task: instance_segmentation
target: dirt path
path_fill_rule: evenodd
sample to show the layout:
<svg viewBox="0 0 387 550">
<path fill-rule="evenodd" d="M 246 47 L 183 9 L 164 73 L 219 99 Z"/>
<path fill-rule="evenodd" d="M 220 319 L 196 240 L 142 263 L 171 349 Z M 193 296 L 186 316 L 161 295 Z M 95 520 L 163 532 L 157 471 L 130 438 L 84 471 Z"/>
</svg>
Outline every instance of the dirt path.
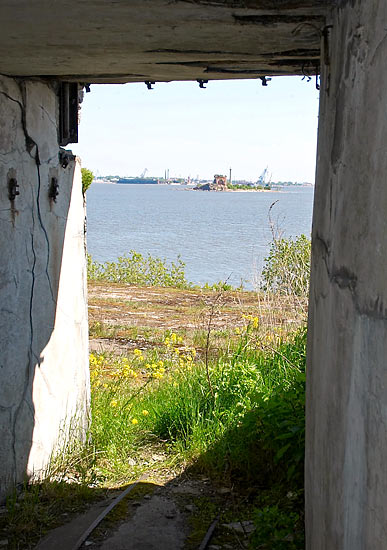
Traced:
<svg viewBox="0 0 387 550">
<path fill-rule="evenodd" d="M 254 528 L 244 506 L 239 509 L 234 504 L 242 499 L 239 495 L 234 494 L 231 488 L 223 487 L 215 488 L 207 478 L 182 475 L 168 480 L 160 484 L 149 482 L 140 483 L 116 509 L 90 534 L 79 548 L 101 550 L 193 550 L 199 547 L 214 520 L 218 520 L 212 536 L 206 547 L 210 550 L 236 550 L 247 549 L 250 536 Z M 37 546 L 35 550 L 73 550 L 88 527 L 113 499 L 109 499 L 92 506 L 89 510 L 66 525 L 58 528 L 48 534 Z M 117 490 L 112 498 L 117 496 Z"/>
</svg>

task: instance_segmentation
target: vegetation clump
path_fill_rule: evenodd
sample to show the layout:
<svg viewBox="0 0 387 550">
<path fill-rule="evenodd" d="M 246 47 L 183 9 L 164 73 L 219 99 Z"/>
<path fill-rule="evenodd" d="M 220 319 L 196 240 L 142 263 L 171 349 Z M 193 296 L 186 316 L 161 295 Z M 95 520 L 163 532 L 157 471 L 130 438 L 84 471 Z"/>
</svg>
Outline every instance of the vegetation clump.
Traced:
<svg viewBox="0 0 387 550">
<path fill-rule="evenodd" d="M 256 185 L 240 184 L 231 184 L 229 182 L 227 186 L 229 190 L 269 190 L 272 188 L 269 186 Z"/>
<path fill-rule="evenodd" d="M 82 191 L 84 196 L 86 192 L 90 186 L 94 178 L 94 175 L 92 171 L 86 168 L 82 168 L 81 170 L 82 180 Z"/>
<path fill-rule="evenodd" d="M 118 257 L 117 261 L 101 263 L 94 261 L 89 254 L 87 260 L 87 272 L 89 280 L 104 281 L 119 283 L 125 283 L 142 286 L 150 286 L 171 287 L 185 289 L 193 287 L 186 279 L 185 274 L 185 265 L 179 256 L 176 262 L 169 263 L 164 259 L 149 255 L 145 256 L 133 250 L 127 255 Z"/>
<path fill-rule="evenodd" d="M 92 419 L 89 454 L 98 458 L 95 466 L 101 481 L 128 476 L 128 462 L 136 471 L 136 449 L 155 443 L 162 445 L 173 459 L 224 483 L 260 488 L 253 515 L 257 526 L 271 523 L 275 536 L 271 540 L 284 546 L 259 546 L 261 540 L 256 534 L 257 548 L 303 548 L 303 496 L 305 361 L 306 330 L 300 329 L 285 338 L 279 333 L 262 333 L 258 317 L 246 316 L 244 326 L 236 331 L 237 338 L 210 361 L 207 372 L 204 354 L 185 344 L 183 337 L 174 332 L 167 333 L 160 348 L 149 350 L 134 349 L 129 358 L 114 359 L 106 355 L 91 354 L 92 393 Z M 290 524 L 284 520 L 291 511 L 293 520 Z"/>
<path fill-rule="evenodd" d="M 268 256 L 265 258 L 261 281 L 261 291 L 290 295 L 301 296 L 307 296 L 309 288 L 310 270 L 311 241 L 303 234 L 295 238 L 274 237 L 270 249 Z"/>
</svg>

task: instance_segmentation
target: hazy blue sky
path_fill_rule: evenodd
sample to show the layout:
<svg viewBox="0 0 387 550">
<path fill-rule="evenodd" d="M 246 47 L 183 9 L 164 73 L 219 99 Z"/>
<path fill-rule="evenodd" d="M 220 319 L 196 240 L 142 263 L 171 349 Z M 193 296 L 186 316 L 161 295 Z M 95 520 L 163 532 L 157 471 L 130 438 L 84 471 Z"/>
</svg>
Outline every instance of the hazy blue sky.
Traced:
<svg viewBox="0 0 387 550">
<path fill-rule="evenodd" d="M 152 91 L 147 90 L 145 84 L 107 85 L 92 85 L 90 94 L 85 94 L 79 131 L 79 144 L 70 146 L 82 159 L 83 166 L 90 168 L 98 175 L 140 175 L 146 167 L 150 176 L 164 175 L 164 170 L 169 168 L 171 176 L 184 176 L 212 178 L 215 173 L 228 173 L 231 166 L 234 179 L 256 180 L 265 167 L 269 167 L 273 180 L 314 181 L 318 115 L 318 94 L 313 81 L 308 83 L 299 77 L 276 77 L 264 88 L 259 80 L 210 81 L 205 89 L 200 89 L 196 82 L 157 83 Z"/>
</svg>

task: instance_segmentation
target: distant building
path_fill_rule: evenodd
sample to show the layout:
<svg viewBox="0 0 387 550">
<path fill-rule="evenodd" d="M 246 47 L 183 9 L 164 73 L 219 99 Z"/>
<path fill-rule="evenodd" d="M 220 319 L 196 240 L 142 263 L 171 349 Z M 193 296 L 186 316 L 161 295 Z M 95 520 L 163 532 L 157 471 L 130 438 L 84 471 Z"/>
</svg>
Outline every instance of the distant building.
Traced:
<svg viewBox="0 0 387 550">
<path fill-rule="evenodd" d="M 201 185 L 200 184 L 196 187 L 195 188 L 196 190 L 209 191 L 226 191 L 228 188 L 227 181 L 227 177 L 222 175 L 216 174 L 214 178 L 213 182 L 206 182 L 205 184 Z"/>
<path fill-rule="evenodd" d="M 214 185 L 215 190 L 222 191 L 227 189 L 227 176 L 216 174 L 214 177 L 213 185 Z"/>
</svg>

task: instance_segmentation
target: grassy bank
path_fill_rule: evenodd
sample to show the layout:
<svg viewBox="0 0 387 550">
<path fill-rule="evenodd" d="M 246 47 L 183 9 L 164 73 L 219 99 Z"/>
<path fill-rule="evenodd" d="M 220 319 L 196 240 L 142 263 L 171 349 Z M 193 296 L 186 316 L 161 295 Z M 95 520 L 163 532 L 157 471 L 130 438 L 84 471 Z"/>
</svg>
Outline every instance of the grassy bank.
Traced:
<svg viewBox="0 0 387 550">
<path fill-rule="evenodd" d="M 91 501 L 137 478 L 146 470 L 154 480 L 177 479 L 180 475 L 201 476 L 232 493 L 244 515 L 255 523 L 256 529 L 251 538 L 251 549 L 300 550 L 304 547 L 303 522 L 304 391 L 305 381 L 305 296 L 290 292 L 260 293 L 226 289 L 192 288 L 181 272 L 175 289 L 168 274 L 160 287 L 150 281 L 130 285 L 118 275 L 101 276 L 89 280 L 90 366 L 92 398 L 90 427 L 86 445 L 75 441 L 54 458 L 46 480 L 41 484 L 26 486 L 19 495 L 15 492 L 7 501 L 8 514 L 0 515 L 0 539 L 9 541 L 8 548 L 33 548 L 40 535 L 50 527 L 63 522 Z M 202 501 L 195 504 L 204 516 L 216 505 Z M 225 521 L 233 520 L 229 499 L 222 504 Z M 271 280 L 278 286 L 278 272 L 283 273 L 282 267 L 274 264 Z M 207 519 L 199 514 L 196 523 L 204 526 Z M 142 259 L 136 258 L 136 266 L 144 266 Z M 108 273 L 117 273 L 116 267 L 110 266 Z M 129 272 L 125 263 L 124 274 Z"/>
</svg>

